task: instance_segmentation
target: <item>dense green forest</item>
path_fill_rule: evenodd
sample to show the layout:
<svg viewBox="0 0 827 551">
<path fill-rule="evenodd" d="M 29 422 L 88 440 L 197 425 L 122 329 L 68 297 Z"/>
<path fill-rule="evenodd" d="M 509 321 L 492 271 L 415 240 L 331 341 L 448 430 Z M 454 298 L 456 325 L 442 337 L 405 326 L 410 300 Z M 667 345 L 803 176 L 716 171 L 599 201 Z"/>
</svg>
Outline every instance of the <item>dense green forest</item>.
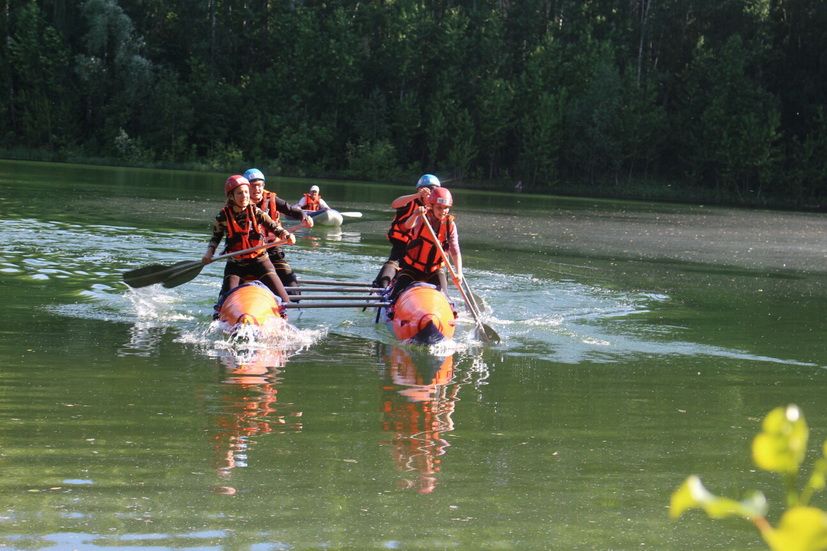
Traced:
<svg viewBox="0 0 827 551">
<path fill-rule="evenodd" d="M 217 168 L 260 166 L 272 174 L 343 177 L 411 182 L 426 169 L 462 184 L 511 190 L 519 180 L 525 190 L 705 199 L 719 202 L 814 207 L 827 204 L 827 2 L 823 0 L 307 0 L 0 0 L 0 95 L 0 146 L 6 156 L 38 154 L 61 160 L 104 158 L 119 163 L 170 166 L 198 163 Z"/>
</svg>

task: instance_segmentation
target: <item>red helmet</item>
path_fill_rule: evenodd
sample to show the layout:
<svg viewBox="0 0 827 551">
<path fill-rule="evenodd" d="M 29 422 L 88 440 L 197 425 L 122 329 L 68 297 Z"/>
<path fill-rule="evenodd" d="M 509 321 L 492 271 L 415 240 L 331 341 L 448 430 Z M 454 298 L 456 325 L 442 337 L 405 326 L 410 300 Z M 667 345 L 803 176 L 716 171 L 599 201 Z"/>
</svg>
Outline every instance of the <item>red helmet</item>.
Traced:
<svg viewBox="0 0 827 551">
<path fill-rule="evenodd" d="M 451 192 L 447 189 L 443 187 L 434 187 L 429 196 L 429 204 L 434 205 L 439 204 L 447 207 L 451 207 L 453 202 L 452 196 Z"/>
<path fill-rule="evenodd" d="M 224 188 L 225 190 L 225 195 L 229 195 L 237 188 L 243 185 L 250 186 L 249 181 L 244 177 L 240 175 L 231 175 L 225 182 Z"/>
</svg>

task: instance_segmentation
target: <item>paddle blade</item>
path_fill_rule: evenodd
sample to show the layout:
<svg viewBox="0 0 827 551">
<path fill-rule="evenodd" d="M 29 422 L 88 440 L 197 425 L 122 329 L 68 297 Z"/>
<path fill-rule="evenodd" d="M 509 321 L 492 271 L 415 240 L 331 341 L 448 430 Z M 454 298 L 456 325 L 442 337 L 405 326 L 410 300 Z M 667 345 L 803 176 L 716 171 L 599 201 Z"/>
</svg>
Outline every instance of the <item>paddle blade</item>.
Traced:
<svg viewBox="0 0 827 551">
<path fill-rule="evenodd" d="M 154 264 L 123 273 L 123 281 L 132 288 L 140 288 L 155 284 L 163 283 L 167 278 L 185 268 L 193 266 L 193 261 L 182 261 L 172 265 L 162 265 Z"/>
<path fill-rule="evenodd" d="M 481 322 L 477 327 L 475 335 L 478 340 L 489 343 L 497 344 L 501 342 L 501 338 L 493 328 L 488 325 Z"/>
<path fill-rule="evenodd" d="M 198 276 L 204 267 L 203 263 L 199 261 L 189 261 L 189 267 L 184 267 L 166 277 L 162 284 L 166 288 L 173 288 L 188 282 Z"/>
<path fill-rule="evenodd" d="M 362 218 L 363 214 L 361 212 L 355 211 L 350 211 L 346 212 L 340 212 L 340 216 L 347 218 Z"/>
</svg>

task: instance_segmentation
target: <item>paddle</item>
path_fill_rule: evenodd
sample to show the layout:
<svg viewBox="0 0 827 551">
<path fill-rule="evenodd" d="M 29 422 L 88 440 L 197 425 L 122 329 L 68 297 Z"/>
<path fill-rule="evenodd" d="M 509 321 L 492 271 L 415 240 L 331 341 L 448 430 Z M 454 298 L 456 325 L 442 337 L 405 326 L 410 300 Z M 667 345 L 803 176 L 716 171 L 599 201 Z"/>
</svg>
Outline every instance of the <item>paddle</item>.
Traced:
<svg viewBox="0 0 827 551">
<path fill-rule="evenodd" d="M 429 222 L 425 213 L 422 213 L 422 218 L 424 225 L 427 229 L 436 245 L 438 251 L 448 269 L 453 281 L 464 301 L 468 310 L 472 315 L 477 326 L 477 337 L 484 341 L 496 343 L 500 342 L 500 338 L 494 329 L 482 322 L 478 309 L 475 302 L 468 298 L 470 294 L 470 287 L 467 294 L 455 271 L 436 234 Z M 465 282 L 465 287 L 468 287 L 467 282 Z"/>
<path fill-rule="evenodd" d="M 197 277 L 206 265 L 217 261 L 263 249 L 288 244 L 288 240 L 280 240 L 255 247 L 216 256 L 205 262 L 201 260 L 180 262 L 167 266 L 154 264 L 123 273 L 123 281 L 132 288 L 140 288 L 160 283 L 166 288 L 172 288 L 188 282 Z"/>
<path fill-rule="evenodd" d="M 212 262 L 255 251 L 264 248 L 269 248 L 286 244 L 288 241 L 276 241 L 267 244 L 217 256 L 205 263 L 201 260 L 193 261 L 183 261 L 170 265 L 164 265 L 154 264 L 123 273 L 123 281 L 132 288 L 140 288 L 160 283 L 167 288 L 172 288 L 192 280 L 199 275 L 204 266 Z M 298 225 L 285 229 L 291 233 L 302 226 Z"/>
<path fill-rule="evenodd" d="M 362 218 L 363 214 L 361 212 L 355 211 L 350 211 L 348 212 L 340 212 L 340 216 L 341 215 L 346 218 Z"/>
</svg>

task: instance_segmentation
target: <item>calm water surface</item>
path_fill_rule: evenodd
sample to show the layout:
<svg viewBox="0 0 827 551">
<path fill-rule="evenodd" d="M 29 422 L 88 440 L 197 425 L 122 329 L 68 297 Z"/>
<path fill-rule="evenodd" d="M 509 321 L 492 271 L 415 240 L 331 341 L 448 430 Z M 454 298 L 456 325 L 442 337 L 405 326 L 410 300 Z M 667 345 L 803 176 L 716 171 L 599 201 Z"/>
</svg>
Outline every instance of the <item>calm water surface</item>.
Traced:
<svg viewBox="0 0 827 551">
<path fill-rule="evenodd" d="M 483 347 L 472 339 L 472 322 L 463 315 L 455 344 L 435 351 L 399 345 L 369 311 L 311 310 L 290 316 L 293 329 L 281 339 L 237 352 L 209 322 L 222 268 L 212 264 L 196 280 L 178 288 L 128 290 L 119 274 L 140 265 L 199 259 L 209 237 L 209 222 L 220 207 L 224 175 L 0 162 L 0 300 L 0 545 L 12 548 L 443 549 L 762 549 L 758 536 L 747 523 L 710 521 L 695 513 L 673 523 L 666 518 L 669 494 L 689 473 L 698 473 L 712 491 L 738 498 L 753 487 L 766 491 L 776 516 L 782 502 L 775 479 L 753 470 L 748 448 L 762 418 L 772 407 L 792 402 L 801 405 L 812 428 L 810 460 L 827 435 L 827 316 L 827 219 L 824 215 L 751 211 L 464 192 L 454 194 L 469 284 L 486 304 L 485 320 L 504 338 L 498 346 Z M 388 251 L 384 235 L 392 214 L 387 205 L 408 188 L 323 181 L 323 195 L 342 210 L 360 210 L 365 216 L 338 229 L 303 232 L 288 258 L 302 276 L 371 281 Z M 286 180 L 270 183 L 286 199 L 296 201 L 309 182 Z"/>
</svg>

